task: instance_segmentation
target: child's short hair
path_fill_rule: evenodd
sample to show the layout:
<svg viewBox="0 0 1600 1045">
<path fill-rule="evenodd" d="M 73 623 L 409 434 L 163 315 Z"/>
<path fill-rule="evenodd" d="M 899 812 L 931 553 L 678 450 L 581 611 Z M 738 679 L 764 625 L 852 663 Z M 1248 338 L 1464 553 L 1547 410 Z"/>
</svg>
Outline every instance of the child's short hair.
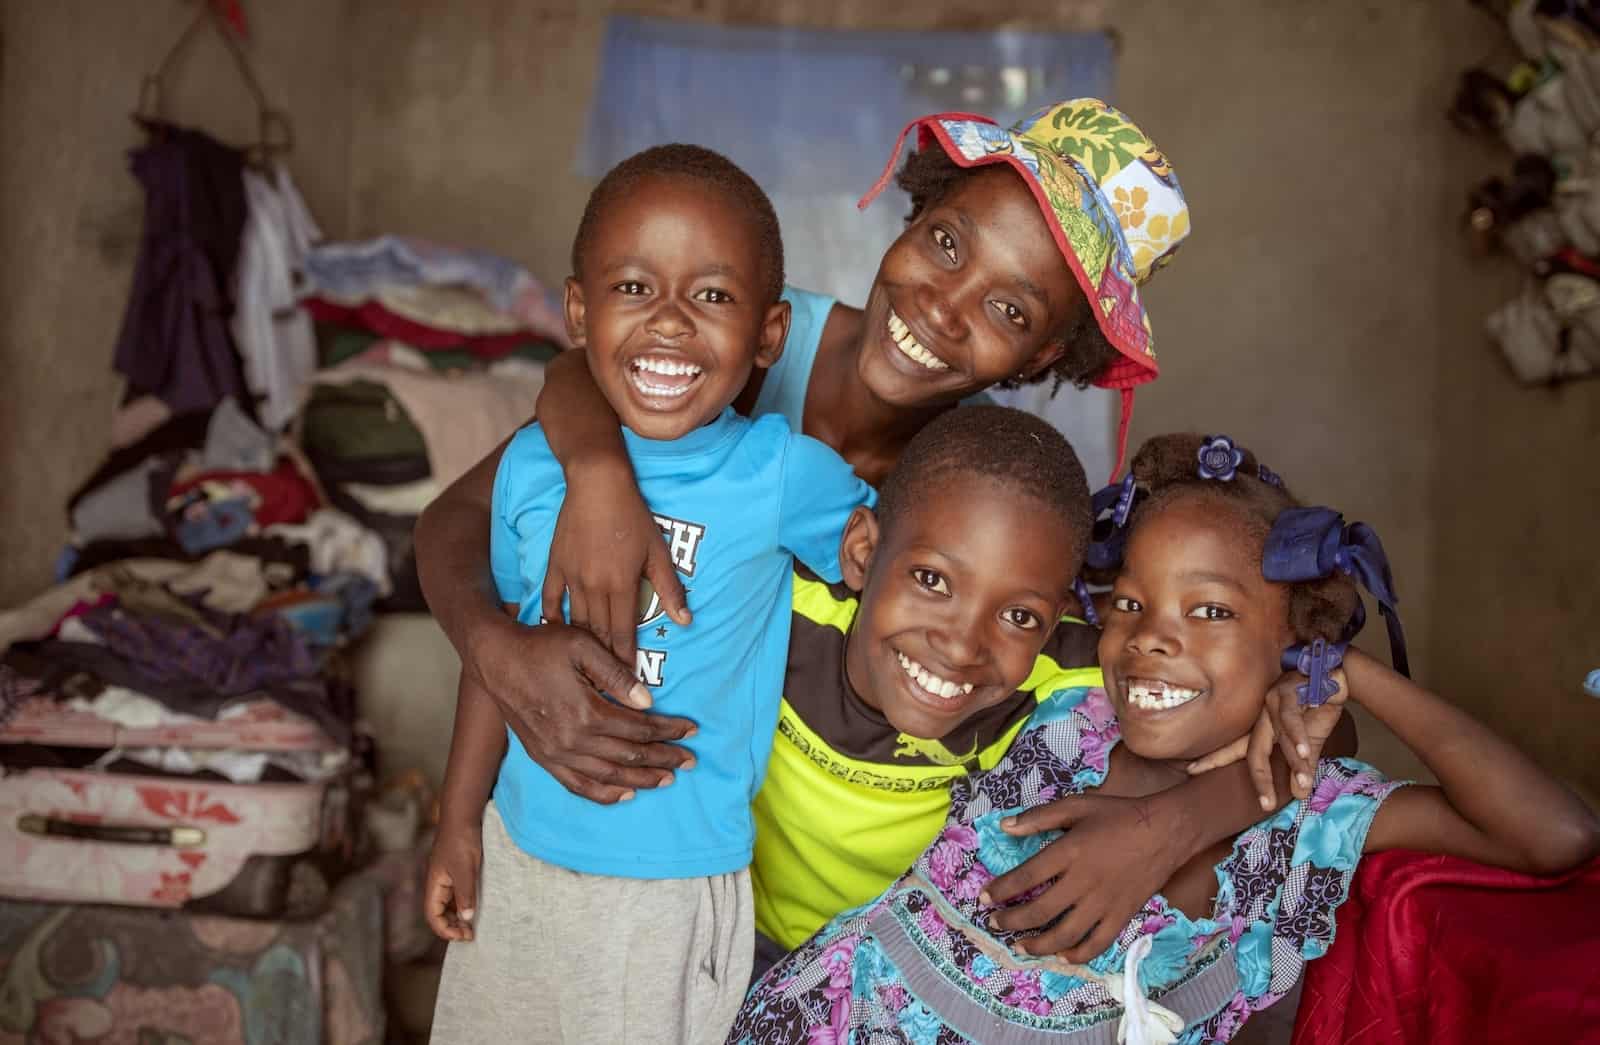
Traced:
<svg viewBox="0 0 1600 1045">
<path fill-rule="evenodd" d="M 1047 422 L 1023 411 L 1002 406 L 971 406 L 948 410 L 928 424 L 912 439 L 882 486 L 876 515 L 886 535 L 902 513 L 920 500 L 941 496 L 962 496 L 960 481 L 974 476 L 994 480 L 1031 497 L 1064 520 L 1075 542 L 1071 549 L 1074 577 L 1081 564 L 1092 524 L 1089 493 L 1084 469 L 1068 440 Z"/>
<path fill-rule="evenodd" d="M 1086 300 L 1079 314 L 1052 333 L 1048 340 L 1060 340 L 1067 350 L 1048 368 L 1026 383 L 1039 383 L 1048 376 L 1054 379 L 1052 395 L 1066 382 L 1083 389 L 1111 363 L 1119 358 L 1119 353 L 1104 336 L 1092 312 L 1092 303 Z M 992 165 L 961 167 L 941 148 L 929 147 L 911 153 L 896 178 L 897 185 L 911 197 L 911 210 L 906 221 L 912 222 L 926 209 L 935 205 L 964 181 L 983 172 L 997 169 Z M 1001 387 L 1015 387 L 1022 382 L 1008 379 L 999 382 Z"/>
<path fill-rule="evenodd" d="M 574 275 L 582 278 L 585 253 L 598 218 L 604 209 L 642 180 L 657 176 L 675 176 L 697 180 L 721 192 L 723 196 L 742 210 L 757 230 L 762 257 L 764 290 L 769 304 L 778 300 L 784 283 L 783 247 L 777 216 L 767 195 L 746 172 L 721 154 L 698 145 L 677 143 L 651 147 L 620 162 L 603 177 L 589 197 L 573 242 L 571 262 Z"/>
<path fill-rule="evenodd" d="M 1303 506 L 1276 475 L 1264 469 L 1253 453 L 1242 447 L 1236 448 L 1244 455 L 1230 480 L 1203 478 L 1199 467 L 1200 451 L 1213 438 L 1191 433 L 1176 433 L 1150 438 L 1134 456 L 1130 472 L 1142 496 L 1136 497 L 1126 523 L 1129 538 L 1140 520 L 1150 518 L 1165 506 L 1186 497 L 1202 498 L 1235 510 L 1230 515 L 1241 524 L 1240 538 L 1251 543 L 1256 561 L 1261 561 L 1269 533 L 1282 510 Z M 1319 637 L 1331 642 L 1340 641 L 1360 599 L 1356 588 L 1348 576 L 1336 572 L 1328 578 L 1290 584 L 1289 624 L 1299 642 L 1309 642 Z"/>
</svg>

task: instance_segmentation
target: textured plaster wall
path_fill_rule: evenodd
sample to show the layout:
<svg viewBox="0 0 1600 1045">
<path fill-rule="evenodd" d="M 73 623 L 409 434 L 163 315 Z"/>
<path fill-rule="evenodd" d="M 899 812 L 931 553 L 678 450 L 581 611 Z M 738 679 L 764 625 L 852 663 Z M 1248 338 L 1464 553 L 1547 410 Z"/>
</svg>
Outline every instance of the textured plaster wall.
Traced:
<svg viewBox="0 0 1600 1045">
<path fill-rule="evenodd" d="M 109 418 L 122 385 L 109 367 L 141 234 L 142 193 L 127 169 L 126 153 L 142 139 L 128 115 L 135 109 L 142 77 L 153 70 L 196 12 L 195 2 L 160 0 L 107 4 L 78 0 L 18 0 L 0 5 L 0 427 L 0 604 L 8 604 L 45 587 L 65 535 L 64 503 L 71 490 L 92 471 L 106 450 Z M 245 4 L 252 18 L 250 51 L 260 80 L 271 101 L 291 114 L 297 146 L 289 162 L 310 207 L 329 233 L 343 233 L 349 178 L 350 65 L 354 54 L 344 5 L 307 0 L 276 0 L 271 4 Z M 175 63 L 165 94 L 165 115 L 238 145 L 255 139 L 255 104 L 210 28 Z"/>
<path fill-rule="evenodd" d="M 1600 793 L 1600 704 L 1579 690 L 1584 671 L 1600 665 L 1600 381 L 1548 391 L 1517 388 L 1488 346 L 1481 318 L 1518 288 L 1521 276 L 1507 258 L 1474 258 L 1462 230 L 1464 199 L 1473 183 L 1509 168 L 1509 157 L 1492 144 L 1463 139 L 1443 118 L 1461 71 L 1503 49 L 1499 27 L 1465 3 L 1185 3 L 1181 20 L 1170 5 L 1154 1 L 1118 4 L 1112 19 L 1127 40 L 1118 71 L 1119 101 L 1151 130 L 1175 160 L 1194 208 L 1195 237 L 1149 292 L 1163 352 L 1163 377 L 1140 397 L 1135 436 L 1179 428 L 1226 429 L 1259 449 L 1305 498 L 1333 504 L 1377 526 L 1395 565 L 1415 670 L 1419 677 L 1507 735 L 1593 796 Z M 1380 765 L 1406 765 L 1382 730 L 1368 729 Z M 1382 628 L 1374 612 L 1363 645 L 1382 652 Z"/>
</svg>

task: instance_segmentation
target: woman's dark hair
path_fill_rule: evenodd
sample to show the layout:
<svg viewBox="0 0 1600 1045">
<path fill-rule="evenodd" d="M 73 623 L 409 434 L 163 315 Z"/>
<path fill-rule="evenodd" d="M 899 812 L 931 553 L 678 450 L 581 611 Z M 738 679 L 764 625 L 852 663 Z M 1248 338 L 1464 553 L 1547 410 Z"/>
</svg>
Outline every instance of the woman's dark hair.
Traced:
<svg viewBox="0 0 1600 1045">
<path fill-rule="evenodd" d="M 1199 471 L 1199 452 L 1211 437 L 1179 432 L 1148 439 L 1135 454 L 1130 469 L 1139 490 L 1148 492 L 1137 498 L 1127 523 L 1130 536 L 1141 520 L 1153 517 L 1165 506 L 1184 498 L 1203 498 L 1225 509 L 1240 524 L 1239 538 L 1252 544 L 1254 557 L 1259 562 L 1273 524 L 1284 509 L 1303 506 L 1283 484 L 1266 480 L 1258 458 L 1241 447 L 1244 457 L 1231 481 L 1203 478 Z M 1331 642 L 1341 639 L 1360 599 L 1354 583 L 1340 572 L 1332 577 L 1289 585 L 1289 624 L 1298 641 L 1309 642 L 1319 637 Z"/>
<path fill-rule="evenodd" d="M 1080 312 L 1047 337 L 1047 343 L 1059 341 L 1067 349 L 1052 365 L 1027 382 L 1031 384 L 1053 377 L 1052 395 L 1068 382 L 1079 388 L 1088 386 L 1119 354 L 1102 332 L 1094 315 L 1092 302 L 1085 296 Z M 962 168 L 941 147 L 929 146 L 909 155 L 897 176 L 897 184 L 911 197 L 911 210 L 906 221 L 913 222 L 927 208 L 936 204 L 961 183 L 986 171 L 1008 168 L 998 164 Z M 1016 387 L 1023 382 L 1008 379 L 1000 382 L 1001 387 Z"/>
</svg>

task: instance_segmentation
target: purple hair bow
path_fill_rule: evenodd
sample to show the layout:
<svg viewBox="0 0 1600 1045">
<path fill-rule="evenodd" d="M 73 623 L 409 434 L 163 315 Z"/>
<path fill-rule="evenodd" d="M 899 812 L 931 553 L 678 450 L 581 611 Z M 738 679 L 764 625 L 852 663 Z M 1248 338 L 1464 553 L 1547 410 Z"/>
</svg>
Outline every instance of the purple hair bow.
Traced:
<svg viewBox="0 0 1600 1045">
<path fill-rule="evenodd" d="M 1341 514 L 1326 507 L 1288 508 L 1278 516 L 1269 535 L 1263 559 L 1263 575 L 1267 580 L 1285 583 L 1305 582 L 1330 577 L 1337 571 L 1348 576 L 1374 596 L 1385 619 L 1395 669 L 1409 677 L 1409 665 L 1390 565 L 1376 532 L 1364 523 L 1345 524 Z M 1339 642 L 1326 647 L 1338 653 L 1365 625 L 1365 610 L 1359 602 Z M 1313 687 L 1309 702 L 1320 703 L 1327 697 Z M 1290 647 L 1298 666 L 1302 647 Z"/>
<path fill-rule="evenodd" d="M 1126 524 L 1140 492 L 1133 477 L 1130 473 L 1119 483 L 1108 485 L 1094 494 L 1091 501 L 1091 513 L 1094 520 L 1090 542 L 1086 552 L 1086 565 L 1098 570 L 1116 569 L 1121 565 L 1127 534 Z"/>
</svg>

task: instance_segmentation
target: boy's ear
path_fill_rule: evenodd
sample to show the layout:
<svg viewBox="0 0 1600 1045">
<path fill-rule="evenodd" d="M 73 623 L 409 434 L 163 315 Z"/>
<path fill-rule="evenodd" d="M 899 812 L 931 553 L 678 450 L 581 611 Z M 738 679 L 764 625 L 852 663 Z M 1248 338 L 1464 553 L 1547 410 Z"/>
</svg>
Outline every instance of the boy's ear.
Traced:
<svg viewBox="0 0 1600 1045">
<path fill-rule="evenodd" d="M 873 557 L 880 539 L 880 530 L 876 516 L 872 509 L 862 506 L 854 509 L 846 524 L 840 547 L 840 566 L 843 580 L 847 587 L 859 593 L 863 590 Z"/>
<path fill-rule="evenodd" d="M 581 285 L 575 277 L 568 276 L 564 284 L 564 314 L 568 336 L 573 348 L 586 348 L 586 309 Z"/>
<path fill-rule="evenodd" d="M 763 319 L 754 365 L 758 368 L 769 368 L 777 362 L 783 351 L 790 323 L 791 311 L 789 303 L 781 300 L 768 308 Z"/>
</svg>

